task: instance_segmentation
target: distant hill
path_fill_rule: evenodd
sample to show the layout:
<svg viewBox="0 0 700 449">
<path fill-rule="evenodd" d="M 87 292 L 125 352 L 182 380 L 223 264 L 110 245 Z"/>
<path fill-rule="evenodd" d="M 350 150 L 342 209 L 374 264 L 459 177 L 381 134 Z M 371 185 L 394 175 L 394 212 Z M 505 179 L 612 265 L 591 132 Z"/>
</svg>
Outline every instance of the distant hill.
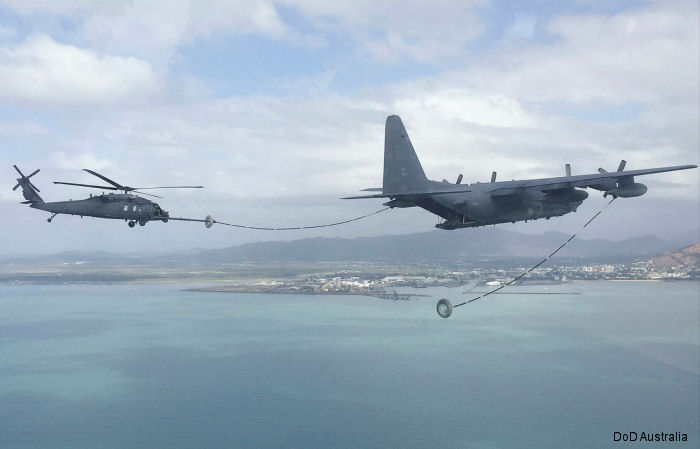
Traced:
<svg viewBox="0 0 700 449">
<path fill-rule="evenodd" d="M 512 261 L 540 258 L 549 254 L 568 238 L 568 234 L 553 232 L 537 235 L 531 235 L 492 227 L 469 230 L 451 231 L 433 231 L 411 234 L 353 238 L 354 239 L 317 237 L 290 241 L 276 241 L 251 243 L 220 249 L 195 249 L 165 254 L 126 254 L 74 251 L 42 256 L 33 256 L 5 259 L 6 262 L 33 263 L 91 263 L 102 265 L 196 266 L 217 263 L 353 262 L 381 262 L 397 264 L 424 263 L 477 263 Z M 574 239 L 556 256 L 559 263 L 584 262 L 621 263 L 643 259 L 647 260 L 672 251 L 676 248 L 673 244 L 654 236 L 646 236 L 617 241 L 601 239 Z"/>
<path fill-rule="evenodd" d="M 675 252 L 665 254 L 661 256 L 653 258 L 652 260 L 655 265 L 659 267 L 667 267 L 680 266 L 700 268 L 700 242 Z"/>
<path fill-rule="evenodd" d="M 349 239 L 316 237 L 285 242 L 272 242 L 252 243 L 216 250 L 207 250 L 189 256 L 212 262 L 312 262 L 363 261 L 401 263 L 424 262 L 459 262 L 508 258 L 532 258 L 546 256 L 568 238 L 567 234 L 552 232 L 539 235 L 531 235 L 494 228 L 450 232 L 436 231 L 403 235 L 390 235 Z M 649 236 L 633 238 L 615 242 L 602 239 L 574 240 L 559 253 L 558 257 L 613 262 L 625 261 L 656 256 L 670 250 L 670 244 L 656 237 Z"/>
</svg>

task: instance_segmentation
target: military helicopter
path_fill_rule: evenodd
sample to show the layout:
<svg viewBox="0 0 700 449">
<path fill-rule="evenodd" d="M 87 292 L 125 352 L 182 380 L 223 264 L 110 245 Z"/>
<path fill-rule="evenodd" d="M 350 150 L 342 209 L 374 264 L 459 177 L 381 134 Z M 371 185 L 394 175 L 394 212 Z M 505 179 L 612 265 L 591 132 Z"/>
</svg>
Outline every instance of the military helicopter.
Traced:
<svg viewBox="0 0 700 449">
<path fill-rule="evenodd" d="M 13 166 L 20 176 L 12 191 L 21 186 L 23 195 L 26 200 L 21 204 L 27 204 L 32 208 L 46 211 L 53 214 L 46 220 L 50 223 L 56 215 L 60 214 L 86 216 L 110 219 L 124 219 L 130 228 L 134 228 L 137 222 L 140 226 L 144 226 L 150 221 L 159 221 L 166 222 L 170 220 L 203 222 L 208 229 L 214 224 L 215 220 L 209 215 L 202 219 L 180 218 L 172 217 L 156 203 L 131 193 L 133 192 L 158 198 L 163 197 L 140 191 L 150 189 L 200 188 L 204 186 L 170 186 L 148 187 L 133 187 L 122 185 L 90 169 L 82 169 L 109 184 L 108 186 L 54 181 L 54 184 L 59 184 L 118 191 L 124 192 L 95 195 L 85 199 L 53 202 L 45 202 L 39 195 L 40 190 L 29 180 L 41 170 L 39 168 L 26 177 L 17 166 Z"/>
</svg>

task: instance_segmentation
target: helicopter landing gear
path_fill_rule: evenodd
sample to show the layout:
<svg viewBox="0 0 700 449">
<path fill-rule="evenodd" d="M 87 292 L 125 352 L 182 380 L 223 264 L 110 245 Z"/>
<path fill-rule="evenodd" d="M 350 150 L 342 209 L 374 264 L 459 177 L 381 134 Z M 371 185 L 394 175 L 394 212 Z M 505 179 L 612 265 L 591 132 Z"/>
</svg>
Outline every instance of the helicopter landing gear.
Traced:
<svg viewBox="0 0 700 449">
<path fill-rule="evenodd" d="M 135 221 L 130 221 L 129 220 L 128 225 L 130 228 L 134 228 L 134 227 L 136 223 Z"/>
<path fill-rule="evenodd" d="M 57 215 L 57 213 L 53 213 L 51 217 L 47 219 L 47 222 L 51 223 L 53 218 Z"/>
</svg>

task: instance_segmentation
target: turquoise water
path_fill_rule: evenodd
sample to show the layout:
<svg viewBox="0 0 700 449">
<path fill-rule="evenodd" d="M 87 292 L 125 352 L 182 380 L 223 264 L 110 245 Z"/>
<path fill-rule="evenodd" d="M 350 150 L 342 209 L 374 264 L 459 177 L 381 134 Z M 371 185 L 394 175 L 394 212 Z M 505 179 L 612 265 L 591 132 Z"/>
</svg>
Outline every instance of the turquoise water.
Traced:
<svg viewBox="0 0 700 449">
<path fill-rule="evenodd" d="M 0 286 L 0 448 L 422 448 L 697 447 L 700 440 L 700 283 L 582 282 L 569 285 L 513 287 L 513 291 L 579 292 L 575 295 L 496 295 L 456 310 L 449 320 L 437 318 L 434 306 L 437 298 L 464 299 L 459 288 L 418 290 L 436 298 L 397 302 L 364 297 L 260 295 L 182 292 L 177 284 L 21 286 Z M 613 432 L 685 432 L 689 443 L 613 443 Z"/>
</svg>

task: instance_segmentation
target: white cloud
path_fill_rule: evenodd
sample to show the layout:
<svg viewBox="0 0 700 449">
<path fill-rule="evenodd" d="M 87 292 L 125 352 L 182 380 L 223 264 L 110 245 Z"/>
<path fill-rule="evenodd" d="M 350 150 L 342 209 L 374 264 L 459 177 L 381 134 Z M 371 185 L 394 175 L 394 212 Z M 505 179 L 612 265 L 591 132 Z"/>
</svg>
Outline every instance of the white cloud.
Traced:
<svg viewBox="0 0 700 449">
<path fill-rule="evenodd" d="M 19 45 L 0 47 L 0 77 L 3 81 L 0 85 L 0 98 L 31 102 L 78 103 L 141 102 L 146 98 L 158 92 L 158 79 L 147 62 L 131 57 L 119 57 L 99 55 L 95 52 L 56 42 L 46 35 L 34 35 Z"/>
<path fill-rule="evenodd" d="M 312 47 L 324 45 L 324 35 L 353 42 L 359 57 L 389 63 L 405 58 L 423 62 L 438 62 L 444 58 L 453 58 L 464 53 L 467 45 L 483 31 L 476 9 L 485 1 L 442 0 L 433 2 L 405 2 L 397 0 L 382 1 L 362 0 L 358 2 L 303 0 L 147 0 L 96 2 L 85 0 L 68 0 L 52 2 L 8 0 L 7 4 L 11 10 L 40 24 L 43 18 L 58 16 L 74 24 L 60 33 L 78 42 L 87 41 L 96 50 L 110 54 L 129 55 L 149 60 L 156 66 L 165 68 L 179 46 L 219 34 L 232 35 L 254 34 Z M 278 5 L 293 11 L 308 22 L 312 30 L 296 29 L 285 23 L 278 10 Z"/>
<path fill-rule="evenodd" d="M 251 33 L 278 38 L 289 34 L 289 29 L 281 20 L 273 2 L 265 0 L 237 0 L 231 1 L 217 0 L 191 2 L 191 12 L 189 24 L 189 31 L 192 37 L 207 36 L 222 31 L 232 34 L 242 34 Z"/>
<path fill-rule="evenodd" d="M 189 43 L 201 38 L 206 38 L 219 34 L 233 35 L 256 34 L 274 38 L 288 37 L 290 31 L 280 18 L 273 4 L 265 0 L 248 1 L 244 0 L 231 1 L 215 0 L 198 1 L 180 0 L 149 0 L 129 3 L 115 9 L 105 8 L 87 16 L 82 25 L 82 32 L 93 46 L 111 53 L 120 53 L 136 55 L 164 65 L 173 54 L 179 45 Z"/>
<path fill-rule="evenodd" d="M 336 180 L 329 188 L 339 192 L 375 184 L 380 180 L 383 119 L 392 112 L 402 115 L 427 171 L 435 178 L 452 178 L 463 171 L 466 179 L 486 179 L 493 168 L 506 178 L 560 174 L 563 163 L 571 162 L 582 171 L 595 171 L 599 165 L 611 166 L 624 156 L 633 164 L 665 165 L 671 163 L 694 163 L 697 158 L 697 90 L 693 59 L 688 57 L 697 29 L 691 26 L 693 14 L 659 11 L 653 8 L 629 11 L 614 17 L 586 15 L 578 22 L 574 16 L 555 19 L 548 28 L 560 36 L 554 43 L 527 47 L 505 47 L 500 55 L 485 59 L 477 68 L 445 73 L 434 78 L 387 85 L 352 96 L 338 96 L 323 89 L 318 96 L 232 98 L 218 101 L 196 100 L 180 106 L 164 105 L 121 110 L 89 117 L 85 125 L 74 124 L 78 135 L 83 127 L 91 132 L 82 148 L 115 144 L 110 149 L 137 167 L 159 166 L 175 177 L 186 171 L 181 168 L 194 160 L 201 168 L 196 177 L 211 173 L 217 194 L 251 198 L 300 195 Z M 384 13 L 388 29 L 404 27 L 408 34 L 420 35 L 418 5 L 409 13 L 387 14 L 396 4 L 390 2 L 365 15 L 343 4 L 305 2 L 295 5 L 309 17 L 341 23 L 359 36 L 379 28 Z M 645 79 L 647 93 L 641 99 L 649 102 L 639 114 L 615 123 L 593 123 L 557 113 L 557 103 L 589 104 L 596 101 L 618 104 L 642 101 L 635 94 L 639 78 Z M 665 65 L 657 67 L 647 61 L 659 45 L 673 50 L 662 56 Z M 664 75 L 670 72 L 676 87 L 665 86 Z M 626 55 L 626 65 L 618 62 L 615 55 Z M 669 89 L 678 89 L 686 95 L 669 94 Z M 447 2 L 436 7 L 442 15 Z M 648 34 L 636 34 L 641 28 L 650 30 Z M 554 107 L 540 108 L 549 101 Z M 426 39 L 437 33 L 425 32 Z"/>
<path fill-rule="evenodd" d="M 69 0 L 52 2 L 11 0 L 5 3 L 16 13 L 36 19 L 40 23 L 42 17 L 59 16 L 74 23 L 75 32 L 66 34 L 79 41 L 87 40 L 94 49 L 110 54 L 129 55 L 149 60 L 154 64 L 164 67 L 179 45 L 221 33 L 232 35 L 257 34 L 274 38 L 295 37 L 281 19 L 273 2 L 266 0 L 146 0 L 95 2 L 88 0 Z"/>
<path fill-rule="evenodd" d="M 485 1 L 444 0 L 428 2 L 409 2 L 398 0 L 381 1 L 361 0 L 352 2 L 324 0 L 281 0 L 285 5 L 297 11 L 311 23 L 316 29 L 323 30 L 329 34 L 350 39 L 357 43 L 359 54 L 368 56 L 377 61 L 388 63 L 404 58 L 424 62 L 437 62 L 444 58 L 459 56 L 465 53 L 467 44 L 474 39 L 483 31 L 483 26 L 478 19 L 477 10 Z"/>
<path fill-rule="evenodd" d="M 467 83 L 479 91 L 496 92 L 524 100 L 536 102 L 613 103 L 685 103 L 697 106 L 698 91 L 700 42 L 698 9 L 653 7 L 631 10 L 613 16 L 585 15 L 555 17 L 546 28 L 557 38 L 553 43 L 522 47 L 508 47 L 496 52 L 474 68 L 453 74 L 453 81 Z"/>
<path fill-rule="evenodd" d="M 49 134 L 50 130 L 32 121 L 15 121 L 11 122 L 0 122 L 0 137 L 5 138 L 9 137 L 28 136 L 32 136 L 41 135 L 45 136 Z"/>
<path fill-rule="evenodd" d="M 171 1 L 139 1 L 126 3 L 112 8 L 102 8 L 87 16 L 82 23 L 81 35 L 95 48 L 108 53 L 134 55 L 141 58 L 154 60 L 167 59 L 182 39 L 187 28 L 190 14 L 190 6 L 188 0 L 173 0 Z"/>
<path fill-rule="evenodd" d="M 484 126 L 500 128 L 531 128 L 536 126 L 535 118 L 526 112 L 522 106 L 515 100 L 501 95 L 480 95 L 465 89 L 447 88 L 438 91 L 424 92 L 419 96 L 400 96 L 393 102 L 392 109 L 412 118 L 421 123 L 433 125 L 437 122 L 443 122 L 459 121 Z"/>
<path fill-rule="evenodd" d="M 109 159 L 101 158 L 91 153 L 86 153 L 68 154 L 65 152 L 59 151 L 51 153 L 50 161 L 53 165 L 61 169 L 73 171 L 88 168 L 95 170 L 101 170 L 112 167 L 114 165 Z"/>
<path fill-rule="evenodd" d="M 49 1 L 39 0 L 2 0 L 2 3 L 6 5 L 12 10 L 24 15 L 39 13 L 43 14 L 62 15 L 73 12 L 86 9 L 87 8 L 92 9 L 100 4 L 105 5 L 109 3 L 103 2 L 94 2 L 83 0 L 53 0 Z"/>
</svg>

